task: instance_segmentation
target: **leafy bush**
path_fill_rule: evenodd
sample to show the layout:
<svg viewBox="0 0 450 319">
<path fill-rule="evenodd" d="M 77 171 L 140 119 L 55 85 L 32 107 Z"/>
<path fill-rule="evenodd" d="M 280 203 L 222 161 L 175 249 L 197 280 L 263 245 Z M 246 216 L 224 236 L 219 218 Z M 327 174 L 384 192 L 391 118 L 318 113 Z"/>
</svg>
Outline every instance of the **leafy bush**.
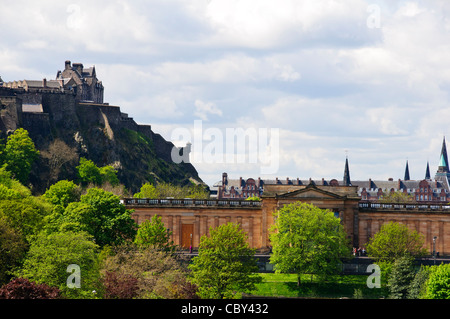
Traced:
<svg viewBox="0 0 450 319">
<path fill-rule="evenodd" d="M 61 298 L 60 291 L 57 287 L 51 287 L 45 284 L 37 284 L 32 282 L 25 278 L 16 278 L 7 284 L 3 285 L 0 289 L 0 299 L 57 299 Z"/>
<path fill-rule="evenodd" d="M 434 266 L 430 267 L 430 273 L 429 278 L 426 285 L 426 299 L 450 299 L 450 264 L 442 264 L 438 266 Z"/>
</svg>

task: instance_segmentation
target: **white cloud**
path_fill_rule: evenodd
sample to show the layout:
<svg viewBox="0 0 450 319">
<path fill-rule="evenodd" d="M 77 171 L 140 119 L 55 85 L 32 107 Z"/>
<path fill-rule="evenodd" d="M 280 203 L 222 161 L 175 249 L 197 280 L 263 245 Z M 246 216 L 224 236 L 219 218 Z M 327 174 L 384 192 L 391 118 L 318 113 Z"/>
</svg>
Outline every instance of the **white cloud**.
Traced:
<svg viewBox="0 0 450 319">
<path fill-rule="evenodd" d="M 222 116 L 222 112 L 214 103 L 210 102 L 204 102 L 200 100 L 196 100 L 195 103 L 195 110 L 194 115 L 205 121 L 209 120 L 208 119 L 208 114 Z"/>
<path fill-rule="evenodd" d="M 138 122 L 152 124 L 155 130 L 161 129 L 168 139 L 173 127 L 191 127 L 195 119 L 201 119 L 218 128 L 233 127 L 279 128 L 281 132 L 280 175 L 303 178 L 342 177 L 345 149 L 349 150 L 352 174 L 355 178 L 402 177 L 406 157 L 421 177 L 423 164 L 429 158 L 431 162 L 439 151 L 441 136 L 447 133 L 450 98 L 450 2 L 441 0 L 411 1 L 316 0 L 312 1 L 288 0 L 207 0 L 97 1 L 77 0 L 66 2 L 16 0 L 3 7 L 0 13 L 0 26 L 3 30 L 0 51 L 0 74 L 4 81 L 49 78 L 62 68 L 66 59 L 96 66 L 97 74 L 104 84 L 106 102 L 119 106 Z M 258 175 L 258 168 L 250 165 L 202 165 L 197 166 L 201 177 L 219 176 L 224 171 L 243 176 Z M 371 4 L 379 4 L 381 17 L 381 28 L 367 28 L 368 8 Z"/>
</svg>

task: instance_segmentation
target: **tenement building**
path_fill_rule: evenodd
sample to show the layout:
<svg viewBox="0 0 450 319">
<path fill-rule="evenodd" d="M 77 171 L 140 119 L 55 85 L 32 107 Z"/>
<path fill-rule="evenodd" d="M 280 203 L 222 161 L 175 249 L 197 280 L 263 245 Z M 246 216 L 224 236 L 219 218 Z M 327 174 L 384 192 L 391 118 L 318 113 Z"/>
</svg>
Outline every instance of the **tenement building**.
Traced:
<svg viewBox="0 0 450 319">
<path fill-rule="evenodd" d="M 450 255 L 450 237 L 449 170 L 444 138 L 439 166 L 434 179 L 430 178 L 428 163 L 424 180 L 410 181 L 408 163 L 406 167 L 404 179 L 383 181 L 351 181 L 348 159 L 346 159 L 343 180 L 317 180 L 283 179 L 267 180 L 249 178 L 229 179 L 227 173 L 223 174 L 221 182 L 217 183 L 217 198 L 204 200 L 146 199 L 123 199 L 127 208 L 133 209 L 133 217 L 138 224 L 156 215 L 160 215 L 168 230 L 172 231 L 172 241 L 185 248 L 198 247 L 201 236 L 208 235 L 210 229 L 228 222 L 238 223 L 247 234 L 250 246 L 263 251 L 270 249 L 269 230 L 274 221 L 278 210 L 285 205 L 297 201 L 306 202 L 331 211 L 340 219 L 347 233 L 348 239 L 354 247 L 364 247 L 383 224 L 393 221 L 404 224 L 424 235 L 425 246 L 431 254 L 434 246 L 441 255 Z M 403 202 L 387 203 L 381 199 L 391 192 L 401 192 L 410 195 L 410 199 Z M 259 201 L 245 199 L 250 197 L 259 197 Z"/>
<path fill-rule="evenodd" d="M 419 180 L 410 180 L 409 165 L 407 161 L 403 179 L 373 180 L 372 179 L 355 181 L 351 180 L 348 159 L 346 159 L 343 179 L 338 181 L 337 179 L 326 180 L 323 178 L 319 180 L 302 180 L 298 178 L 294 179 L 287 178 L 283 179 L 279 178 L 271 179 L 251 178 L 245 179 L 241 177 L 238 179 L 229 179 L 227 173 L 223 173 L 221 181 L 214 184 L 212 188 L 217 195 L 217 199 L 246 199 L 250 197 L 259 197 L 263 194 L 266 185 L 295 185 L 299 186 L 313 184 L 319 186 L 357 186 L 357 191 L 362 201 L 379 201 L 384 195 L 395 192 L 401 192 L 409 195 L 412 201 L 423 203 L 446 203 L 450 201 L 450 171 L 447 154 L 445 138 L 444 139 L 440 156 L 439 165 L 434 178 L 431 178 L 429 163 L 427 163 L 424 178 Z"/>
</svg>

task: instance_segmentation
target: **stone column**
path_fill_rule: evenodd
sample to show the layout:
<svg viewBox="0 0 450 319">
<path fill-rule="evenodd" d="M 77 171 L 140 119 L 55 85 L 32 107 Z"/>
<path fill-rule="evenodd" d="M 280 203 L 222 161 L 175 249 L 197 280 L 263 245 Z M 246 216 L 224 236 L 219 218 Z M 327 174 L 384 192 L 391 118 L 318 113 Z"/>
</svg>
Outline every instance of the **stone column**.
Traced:
<svg viewBox="0 0 450 319">
<path fill-rule="evenodd" d="M 200 242 L 200 216 L 196 215 L 195 217 L 194 228 L 194 232 L 193 247 L 198 247 Z"/>
<path fill-rule="evenodd" d="M 250 216 L 248 219 L 248 239 L 250 247 L 254 248 L 253 237 L 253 216 Z"/>
<path fill-rule="evenodd" d="M 181 217 L 180 215 L 176 215 L 175 218 L 174 228 L 173 232 L 174 242 L 176 245 L 181 245 L 181 235 L 182 237 L 181 230 Z"/>
<path fill-rule="evenodd" d="M 172 241 L 174 241 L 174 237 L 173 222 L 173 217 L 174 216 L 170 215 L 169 214 L 167 224 L 166 226 L 169 230 L 171 232 L 170 239 Z"/>
</svg>

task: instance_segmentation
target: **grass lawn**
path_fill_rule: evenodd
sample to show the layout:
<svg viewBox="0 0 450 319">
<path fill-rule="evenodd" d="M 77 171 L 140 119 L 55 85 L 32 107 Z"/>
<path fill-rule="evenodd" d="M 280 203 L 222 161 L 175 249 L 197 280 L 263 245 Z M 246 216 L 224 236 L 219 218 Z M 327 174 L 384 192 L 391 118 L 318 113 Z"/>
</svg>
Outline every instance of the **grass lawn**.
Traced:
<svg viewBox="0 0 450 319">
<path fill-rule="evenodd" d="M 296 298 L 300 297 L 309 298 L 355 298 L 355 291 L 359 289 L 359 296 L 366 299 L 375 299 L 387 297 L 388 293 L 385 288 L 368 288 L 366 282 L 368 277 L 363 275 L 350 275 L 334 276 L 325 282 L 319 282 L 315 275 L 311 283 L 311 275 L 302 275 L 300 287 L 297 284 L 297 275 L 293 274 L 260 273 L 264 281 L 257 285 L 257 289 L 252 294 L 253 296 L 270 297 L 285 297 Z"/>
</svg>

